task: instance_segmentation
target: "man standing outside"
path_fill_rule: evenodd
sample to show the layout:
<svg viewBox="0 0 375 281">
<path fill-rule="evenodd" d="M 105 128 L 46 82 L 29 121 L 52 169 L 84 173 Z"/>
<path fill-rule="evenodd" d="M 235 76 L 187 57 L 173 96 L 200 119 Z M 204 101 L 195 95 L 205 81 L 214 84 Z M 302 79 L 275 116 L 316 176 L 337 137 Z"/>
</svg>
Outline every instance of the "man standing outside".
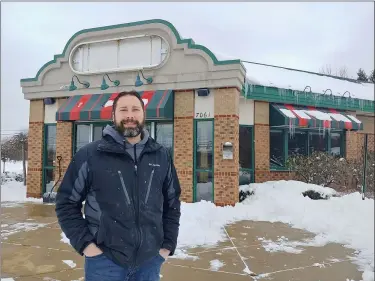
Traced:
<svg viewBox="0 0 375 281">
<path fill-rule="evenodd" d="M 103 131 L 102 139 L 88 144 L 79 150 L 74 156 L 65 174 L 57 193 L 56 202 L 56 212 L 60 226 L 75 250 L 80 254 L 85 256 L 85 281 L 159 281 L 160 268 L 169 255 L 173 255 L 176 248 L 179 229 L 180 211 L 180 185 L 172 159 L 167 149 L 152 139 L 144 128 L 145 122 L 145 113 L 144 104 L 138 92 L 120 92 L 113 103 L 113 126 L 107 126 Z M 85 201 L 84 218 L 81 211 L 83 200 Z"/>
</svg>

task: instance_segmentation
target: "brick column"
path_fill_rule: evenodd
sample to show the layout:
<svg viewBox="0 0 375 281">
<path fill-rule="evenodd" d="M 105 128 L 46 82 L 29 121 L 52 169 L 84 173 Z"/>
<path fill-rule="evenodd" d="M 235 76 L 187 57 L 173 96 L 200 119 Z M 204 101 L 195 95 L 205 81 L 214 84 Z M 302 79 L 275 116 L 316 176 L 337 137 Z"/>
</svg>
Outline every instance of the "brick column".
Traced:
<svg viewBox="0 0 375 281">
<path fill-rule="evenodd" d="M 214 127 L 214 198 L 215 204 L 219 206 L 232 205 L 239 201 L 239 101 L 240 93 L 237 88 L 230 88 L 226 89 L 214 89 L 214 110 L 215 114 Z M 233 145 L 233 159 L 223 159 L 223 153 L 222 149 L 225 142 L 231 142 Z"/>
<path fill-rule="evenodd" d="M 55 186 L 55 191 L 57 190 L 66 170 L 69 165 L 72 158 L 72 154 L 73 132 L 73 122 L 66 122 L 58 121 L 56 127 L 56 156 L 62 156 L 61 165 L 61 177 L 59 183 Z M 58 161 L 56 158 L 55 179 L 56 182 L 59 178 L 59 172 Z"/>
<path fill-rule="evenodd" d="M 181 200 L 189 203 L 193 202 L 193 127 L 194 105 L 194 93 L 193 89 L 188 91 L 176 91 L 174 95 L 174 161 L 181 186 Z"/>
<path fill-rule="evenodd" d="M 263 102 L 255 101 L 255 107 L 254 130 L 254 138 L 255 146 L 254 144 L 255 162 L 255 182 L 263 182 L 271 179 L 270 168 L 270 141 L 269 118 L 269 102 Z"/>
<path fill-rule="evenodd" d="M 29 121 L 28 144 L 28 154 L 27 177 L 27 186 L 26 197 L 42 198 L 42 191 L 43 173 L 42 169 L 43 157 L 43 146 L 44 124 L 44 107 L 43 100 L 31 100 L 30 103 Z"/>
</svg>

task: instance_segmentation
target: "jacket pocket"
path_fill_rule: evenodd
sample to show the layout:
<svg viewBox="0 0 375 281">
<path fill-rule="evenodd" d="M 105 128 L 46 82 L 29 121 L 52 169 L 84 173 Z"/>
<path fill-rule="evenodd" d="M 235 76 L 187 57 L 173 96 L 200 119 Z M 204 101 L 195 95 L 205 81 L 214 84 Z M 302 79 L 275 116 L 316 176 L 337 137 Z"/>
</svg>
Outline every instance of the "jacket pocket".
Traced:
<svg viewBox="0 0 375 281">
<path fill-rule="evenodd" d="M 121 171 L 119 170 L 118 172 L 120 179 L 123 190 L 125 194 L 126 200 L 129 205 L 131 204 L 128 192 L 127 191 L 124 181 Z"/>
<path fill-rule="evenodd" d="M 149 195 L 150 191 L 153 178 L 154 174 L 154 169 L 153 169 L 150 176 L 148 185 L 146 194 L 145 203 L 146 205 L 149 197 Z"/>
</svg>

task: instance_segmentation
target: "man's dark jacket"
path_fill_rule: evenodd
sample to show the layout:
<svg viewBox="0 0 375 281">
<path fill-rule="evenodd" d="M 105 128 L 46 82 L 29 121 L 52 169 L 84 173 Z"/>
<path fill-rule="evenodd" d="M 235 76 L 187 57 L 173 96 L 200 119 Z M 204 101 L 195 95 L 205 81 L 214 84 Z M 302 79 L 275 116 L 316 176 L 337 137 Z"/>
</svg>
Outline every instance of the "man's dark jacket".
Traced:
<svg viewBox="0 0 375 281">
<path fill-rule="evenodd" d="M 105 255 L 116 263 L 122 266 L 138 265 L 157 254 L 162 247 L 170 250 L 172 256 L 176 247 L 179 228 L 180 212 L 180 185 L 172 159 L 166 148 L 160 145 L 146 134 L 143 139 L 143 150 L 138 150 L 137 145 L 130 145 L 134 150 L 133 155 L 129 153 L 129 144 L 111 127 L 107 127 L 101 140 L 93 142 L 80 149 L 74 156 L 65 174 L 57 193 L 56 200 L 56 212 L 60 226 L 74 248 L 79 254 L 83 255 L 83 251 L 87 245 L 93 242 L 103 251 Z M 85 201 L 84 218 L 81 212 L 83 200 Z"/>
</svg>

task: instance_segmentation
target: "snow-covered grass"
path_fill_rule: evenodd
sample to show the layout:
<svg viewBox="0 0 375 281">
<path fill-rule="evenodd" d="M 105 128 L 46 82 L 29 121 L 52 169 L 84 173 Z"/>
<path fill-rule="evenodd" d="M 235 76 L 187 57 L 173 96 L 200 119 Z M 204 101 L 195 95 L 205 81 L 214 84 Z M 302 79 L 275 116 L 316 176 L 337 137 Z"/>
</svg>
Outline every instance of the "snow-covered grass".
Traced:
<svg viewBox="0 0 375 281">
<path fill-rule="evenodd" d="M 14 202 L 42 202 L 42 199 L 36 198 L 27 198 L 26 195 L 26 186 L 24 186 L 22 182 L 10 181 L 1 185 L 1 202 L 11 201 Z"/>
<path fill-rule="evenodd" d="M 22 173 L 23 171 L 23 165 L 22 161 L 10 161 L 5 163 L 5 172 L 9 172 Z M 1 162 L 1 174 L 3 171 L 3 162 Z M 26 160 L 26 168 L 27 170 L 27 165 L 28 163 Z"/>
<path fill-rule="evenodd" d="M 374 280 L 374 199 L 362 200 L 361 193 L 354 193 L 339 197 L 330 197 L 337 193 L 332 189 L 305 183 L 293 181 L 280 181 L 258 184 L 252 184 L 246 187 L 242 185 L 241 190 L 254 191 L 255 194 L 233 207 L 217 207 L 213 204 L 208 202 L 201 202 L 193 204 L 182 203 L 182 213 L 179 239 L 178 244 L 180 248 L 189 248 L 203 245 L 207 246 L 214 245 L 218 242 L 228 239 L 222 227 L 228 224 L 243 220 L 281 222 L 289 224 L 295 228 L 304 229 L 317 235 L 314 240 L 309 242 L 309 246 L 322 246 L 328 243 L 340 243 L 358 251 L 356 262 L 364 273 L 363 278 L 368 275 L 372 276 L 372 280 L 366 277 L 365 281 Z M 327 200 L 312 200 L 307 197 L 302 196 L 303 191 L 314 190 L 331 198 Z"/>
<path fill-rule="evenodd" d="M 23 185 L 23 182 L 16 181 L 14 178 L 19 174 L 23 174 L 23 166 L 22 161 L 13 161 L 11 162 L 6 162 L 5 167 L 5 171 L 10 179 L 8 178 L 3 182 L 1 184 L 1 202 L 11 201 L 14 202 L 24 202 L 28 201 L 33 202 L 42 202 L 42 199 L 34 198 L 26 198 L 26 186 Z M 3 167 L 1 167 L 1 176 L 6 176 L 2 173 L 3 171 Z M 27 168 L 27 161 L 26 166 Z"/>
</svg>

